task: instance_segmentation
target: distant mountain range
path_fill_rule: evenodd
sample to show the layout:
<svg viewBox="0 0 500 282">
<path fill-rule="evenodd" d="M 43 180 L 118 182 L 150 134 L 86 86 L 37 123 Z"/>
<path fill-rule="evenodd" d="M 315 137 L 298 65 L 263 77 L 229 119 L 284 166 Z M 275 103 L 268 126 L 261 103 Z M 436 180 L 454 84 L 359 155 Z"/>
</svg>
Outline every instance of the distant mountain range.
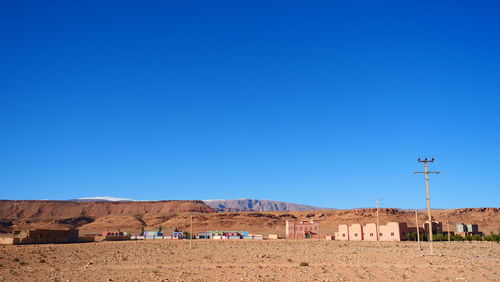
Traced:
<svg viewBox="0 0 500 282">
<path fill-rule="evenodd" d="M 203 202 L 218 212 L 234 212 L 257 211 L 296 211 L 319 210 L 323 210 L 327 208 L 313 206 L 294 203 L 260 199 L 230 199 L 228 200 L 214 199 L 212 200 L 204 200 Z M 106 196 L 104 197 L 88 197 L 68 200 L 70 201 L 81 202 L 92 202 L 111 201 L 116 202 L 129 201 L 133 201 L 135 200 L 124 198 L 118 198 Z"/>
<path fill-rule="evenodd" d="M 235 199 L 231 200 L 204 200 L 205 203 L 213 209 L 218 212 L 231 212 L 254 211 L 295 211 L 318 210 L 323 210 L 327 208 L 318 207 L 294 203 L 276 201 L 270 200 L 248 199 Z"/>
</svg>

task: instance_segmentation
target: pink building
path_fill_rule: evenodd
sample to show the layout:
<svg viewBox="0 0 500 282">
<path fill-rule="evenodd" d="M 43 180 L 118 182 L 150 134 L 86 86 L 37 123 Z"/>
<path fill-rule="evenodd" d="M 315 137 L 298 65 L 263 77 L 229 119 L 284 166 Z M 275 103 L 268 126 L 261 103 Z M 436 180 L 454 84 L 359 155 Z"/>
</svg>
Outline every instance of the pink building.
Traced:
<svg viewBox="0 0 500 282">
<path fill-rule="evenodd" d="M 359 224 L 353 224 L 349 226 L 349 240 L 354 241 L 359 241 L 363 240 L 363 226 Z"/>
<path fill-rule="evenodd" d="M 349 240 L 349 229 L 348 225 L 344 224 L 338 226 L 339 230 L 335 235 L 335 238 L 336 240 L 347 241 Z"/>
<path fill-rule="evenodd" d="M 369 223 L 365 225 L 353 224 L 349 226 L 345 225 L 339 225 L 339 230 L 336 234 L 336 240 L 363 241 L 377 241 L 377 227 L 375 223 Z M 412 232 L 416 232 L 416 227 L 408 227 L 406 223 L 400 222 L 390 222 L 385 225 L 379 225 L 379 232 L 378 236 L 380 241 L 398 241 L 407 240 L 408 233 Z"/>
<path fill-rule="evenodd" d="M 319 237 L 319 223 L 312 220 L 308 222 L 309 221 L 302 221 L 299 223 L 293 220 L 286 220 L 286 239 L 296 239 L 315 238 Z"/>
<path fill-rule="evenodd" d="M 400 222 L 390 222 L 385 225 L 380 225 L 379 230 L 380 234 L 380 241 L 398 241 L 407 240 L 407 236 L 409 232 L 408 228 L 406 223 Z"/>
<path fill-rule="evenodd" d="M 363 226 L 363 237 L 365 241 L 377 241 L 377 231 L 376 224 L 374 223 L 370 223 Z"/>
</svg>

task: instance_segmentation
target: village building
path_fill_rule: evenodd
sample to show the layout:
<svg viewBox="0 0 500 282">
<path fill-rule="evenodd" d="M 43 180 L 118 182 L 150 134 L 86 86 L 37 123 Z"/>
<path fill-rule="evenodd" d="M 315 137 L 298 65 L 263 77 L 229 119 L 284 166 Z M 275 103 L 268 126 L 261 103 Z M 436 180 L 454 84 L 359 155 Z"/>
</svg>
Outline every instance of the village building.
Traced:
<svg viewBox="0 0 500 282">
<path fill-rule="evenodd" d="M 341 226 L 340 224 L 338 228 L 339 230 L 335 235 L 336 240 L 347 241 L 349 240 L 349 226 L 345 224 L 342 224 Z"/>
<path fill-rule="evenodd" d="M 174 231 L 173 233 L 172 231 L 171 238 L 172 239 L 184 239 L 185 237 L 185 236 L 184 232 L 180 231 Z"/>
<path fill-rule="evenodd" d="M 412 232 L 416 232 L 416 227 L 408 227 L 406 223 L 400 222 L 390 222 L 385 225 L 380 225 L 378 229 L 379 229 L 378 240 L 377 237 L 377 227 L 375 223 L 369 223 L 364 225 L 358 224 L 347 225 L 345 224 L 339 225 L 338 230 L 335 234 L 335 239 L 342 241 L 378 241 L 376 240 L 385 241 L 400 241 L 407 240 L 408 233 Z"/>
<path fill-rule="evenodd" d="M 247 231 L 203 231 L 205 232 L 200 232 L 195 235 L 199 239 L 213 239 L 217 240 L 234 239 L 263 239 L 263 235 L 259 234 L 251 234 Z"/>
<path fill-rule="evenodd" d="M 352 241 L 359 241 L 363 240 L 363 226 L 359 224 L 354 224 L 350 225 L 348 230 L 349 234 L 349 239 Z"/>
<path fill-rule="evenodd" d="M 251 239 L 258 240 L 263 240 L 264 238 L 265 237 L 261 234 L 249 234 L 250 237 L 251 235 Z"/>
<path fill-rule="evenodd" d="M 374 223 L 369 223 L 363 226 L 363 237 L 365 241 L 377 241 L 377 231 L 376 224 Z"/>
<path fill-rule="evenodd" d="M 382 241 L 402 241 L 407 240 L 408 233 L 411 231 L 415 231 L 416 233 L 416 228 L 408 228 L 407 224 L 403 222 L 390 222 L 385 225 L 380 225 L 379 230 L 379 240 Z"/>
<path fill-rule="evenodd" d="M 432 230 L 433 234 L 440 233 L 442 233 L 443 232 L 442 223 L 438 221 L 432 221 Z M 428 220 L 423 223 L 423 230 L 425 234 L 428 234 L 429 232 L 429 222 Z"/>
<path fill-rule="evenodd" d="M 165 235 L 164 232 L 160 231 L 144 231 L 142 235 L 144 238 L 145 239 L 164 239 Z"/>
<path fill-rule="evenodd" d="M 315 238 L 319 238 L 319 223 L 312 220 L 306 221 L 297 222 L 294 220 L 286 220 L 286 239 L 296 239 Z"/>
<path fill-rule="evenodd" d="M 211 237 L 211 233 L 209 232 L 200 232 L 196 234 L 196 238 L 199 239 L 210 239 Z"/>
<path fill-rule="evenodd" d="M 35 244 L 58 243 L 74 243 L 78 242 L 79 238 L 79 231 L 76 229 L 62 230 L 40 229 L 35 229 L 33 230 L 22 230 L 14 231 L 10 234 L 6 236 L 2 236 L 0 239 L 0 244 Z"/>
<path fill-rule="evenodd" d="M 106 241 L 116 241 L 129 240 L 131 239 L 131 235 L 126 232 L 116 231 L 112 232 L 103 232 L 102 235 Z"/>
<path fill-rule="evenodd" d="M 468 236 L 472 235 L 481 234 L 481 232 L 479 232 L 479 229 L 477 224 L 471 224 L 457 223 L 456 226 L 456 234 L 463 236 Z"/>
</svg>

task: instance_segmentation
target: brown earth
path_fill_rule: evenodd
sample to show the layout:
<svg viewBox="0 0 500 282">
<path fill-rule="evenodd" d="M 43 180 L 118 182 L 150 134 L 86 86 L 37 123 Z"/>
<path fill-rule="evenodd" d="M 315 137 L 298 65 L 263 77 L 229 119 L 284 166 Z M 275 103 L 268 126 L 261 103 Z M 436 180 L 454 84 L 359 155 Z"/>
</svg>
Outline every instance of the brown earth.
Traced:
<svg viewBox="0 0 500 282">
<path fill-rule="evenodd" d="M 188 230 L 190 214 L 193 213 L 193 232 L 212 230 L 244 230 L 253 233 L 284 235 L 285 219 L 292 219 L 305 220 L 312 219 L 320 221 L 320 234 L 332 234 L 337 231 L 339 224 L 366 223 L 376 222 L 376 209 L 329 210 L 318 211 L 270 212 L 236 212 L 216 213 L 201 201 L 168 201 L 146 202 L 78 202 L 56 201 L 0 201 L 0 230 L 9 231 L 16 229 L 39 228 L 52 228 L 57 229 L 75 227 L 80 228 L 80 234 L 86 234 L 120 230 L 136 234 L 143 228 L 152 230 L 161 227 L 167 231 L 176 228 Z M 453 223 L 461 222 L 478 224 L 480 230 L 486 234 L 493 232 L 500 233 L 500 208 L 467 208 L 465 209 L 439 210 L 433 210 L 433 219 L 445 222 L 450 222 L 450 230 L 454 229 Z M 380 223 L 384 224 L 390 221 L 397 221 L 406 222 L 411 226 L 415 226 L 415 218 L 414 211 L 386 208 L 382 208 L 380 212 Z M 427 213 L 420 211 L 419 216 L 420 225 L 424 222 Z M 445 232 L 448 225 L 444 224 Z"/>
<path fill-rule="evenodd" d="M 95 218 L 110 215 L 131 215 L 154 214 L 158 214 L 176 212 L 213 212 L 215 211 L 202 201 L 190 200 L 166 201 L 127 201 L 123 202 L 101 201 L 78 202 L 72 201 L 20 200 L 0 200 L 0 218 L 39 218 L 62 217 L 70 218 L 75 217 L 91 217 Z"/>
<path fill-rule="evenodd" d="M 193 240 L 193 246 L 190 250 L 188 240 L 150 240 L 144 241 L 103 242 L 78 244 L 5 246 L 0 246 L 0 281 L 272 281 L 360 281 L 364 280 L 381 281 L 395 280 L 404 281 L 498 281 L 500 277 L 500 244 L 489 242 L 439 242 L 434 244 L 435 255 L 428 255 L 428 246 L 424 245 L 423 251 L 417 249 L 415 242 L 382 242 L 381 248 L 374 242 L 347 242 L 316 240 Z"/>
</svg>

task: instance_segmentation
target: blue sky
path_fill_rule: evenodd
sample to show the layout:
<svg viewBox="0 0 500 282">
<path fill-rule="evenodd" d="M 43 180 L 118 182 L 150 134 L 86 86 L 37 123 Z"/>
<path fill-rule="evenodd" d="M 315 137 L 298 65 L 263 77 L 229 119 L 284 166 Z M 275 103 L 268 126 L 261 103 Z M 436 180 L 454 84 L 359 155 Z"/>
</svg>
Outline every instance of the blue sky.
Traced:
<svg viewBox="0 0 500 282">
<path fill-rule="evenodd" d="M 432 206 L 436 208 L 499 206 L 500 166 L 500 5 L 494 1 L 235 1 L 161 1 L 144 3 L 125 1 L 3 1 L 0 5 L 0 199 L 65 199 L 94 196 L 114 196 L 141 200 L 263 198 L 338 208 L 371 207 L 379 197 L 386 207 L 425 208 L 424 176 L 411 173 L 422 169 L 415 159 L 420 156 L 437 156 L 431 168 L 444 173 L 431 177 Z"/>
</svg>

